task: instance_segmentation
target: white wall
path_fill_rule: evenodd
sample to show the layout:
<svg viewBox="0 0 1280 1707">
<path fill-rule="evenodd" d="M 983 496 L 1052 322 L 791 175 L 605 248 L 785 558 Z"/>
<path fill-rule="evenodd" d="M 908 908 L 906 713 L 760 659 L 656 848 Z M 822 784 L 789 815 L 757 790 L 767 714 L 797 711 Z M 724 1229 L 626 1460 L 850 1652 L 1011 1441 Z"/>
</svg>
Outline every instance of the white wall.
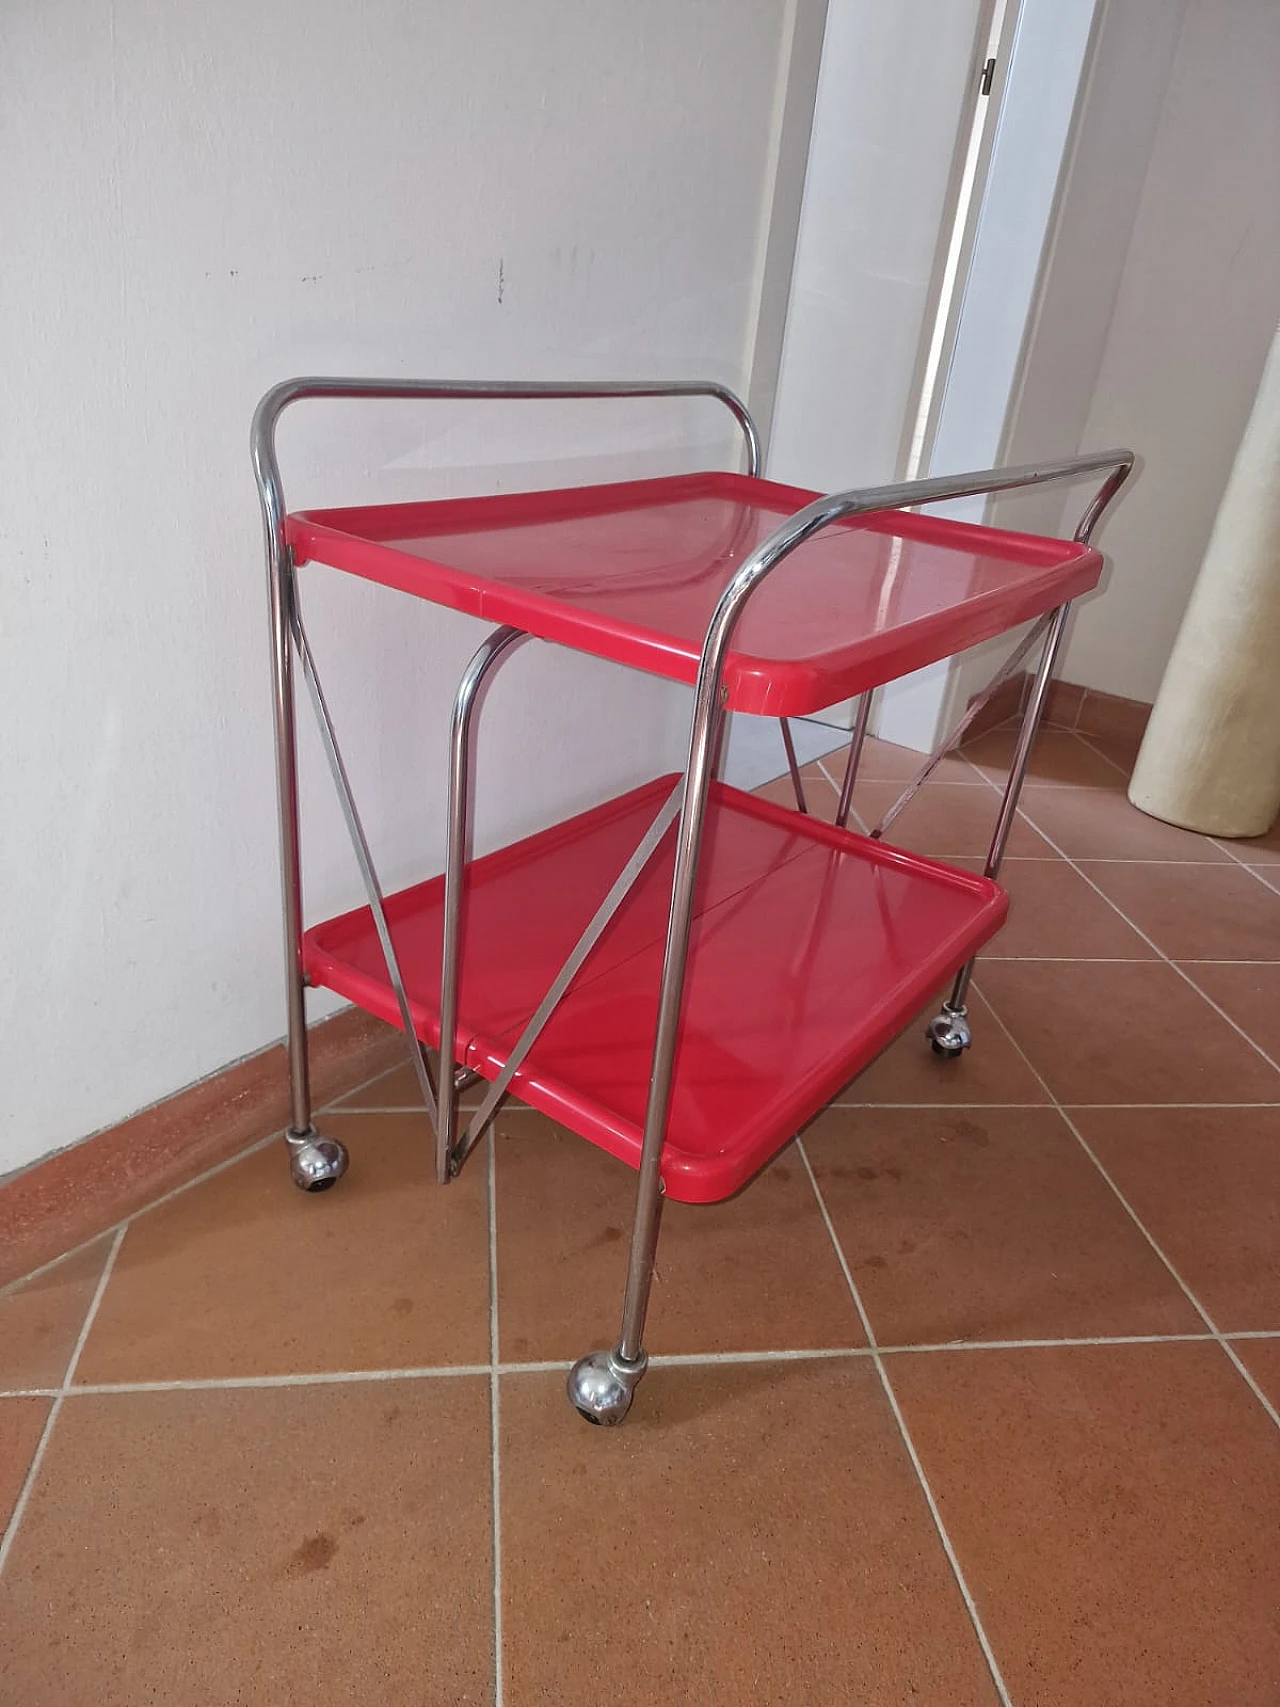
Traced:
<svg viewBox="0 0 1280 1707">
<path fill-rule="evenodd" d="M 1107 525 L 1101 539 L 1116 566 L 1104 593 L 1082 604 L 1064 667 L 1067 679 L 1136 699 L 1151 700 L 1157 691 L 1255 393 L 1280 310 L 1280 13 L 1273 0 L 1193 0 L 1187 11 L 1084 437 L 1090 443 L 1130 442 L 1144 458 L 1141 479 Z"/>
<path fill-rule="evenodd" d="M 269 382 L 298 371 L 548 376 L 700 375 L 744 384 L 771 181 L 780 62 L 793 10 L 772 0 L 556 0 L 556 4 L 298 0 L 86 0 L 75 6 L 9 0 L 0 19 L 4 74 L 0 313 L 9 332 L 3 441 L 4 992 L 0 1172 L 123 1116 L 278 1035 L 283 1020 L 261 544 L 246 449 L 250 410 Z M 484 418 L 432 409 L 316 406 L 287 419 L 281 445 L 293 504 L 400 498 L 546 479 L 558 447 L 581 479 L 726 456 L 732 437 L 710 405 L 662 412 L 632 404 Z M 306 572 L 311 625 L 388 882 L 424 873 L 440 859 L 445 713 L 457 675 L 482 630 L 319 570 Z M 682 693 L 543 648 L 526 648 L 494 690 L 482 745 L 481 843 L 522 830 L 633 781 L 672 756 L 685 701 Z M 360 897 L 312 740 L 306 745 L 307 894 L 313 918 Z"/>
<path fill-rule="evenodd" d="M 1052 213 L 1089 43 L 1096 0 L 1021 0 L 953 349 L 944 385 L 928 472 L 940 475 L 994 463 L 998 459 L 1010 397 L 1016 384 L 1024 331 L 1034 300 L 1041 258 Z M 983 500 L 968 500 L 950 510 L 980 516 Z"/>
<path fill-rule="evenodd" d="M 817 87 L 823 56 L 829 0 L 793 0 L 793 21 L 789 33 L 789 46 L 779 66 L 780 88 L 775 107 L 777 134 L 772 200 L 762 234 L 754 349 L 751 356 L 748 402 L 764 443 L 771 442 L 787 312 L 792 288 L 803 199 L 814 128 Z"/>
<path fill-rule="evenodd" d="M 1143 701 L 1154 698 L 1205 545 L 1280 311 L 1280 7 L 1268 0 L 1109 0 L 1061 212 L 1010 445 L 1012 458 L 1128 442 L 1141 454 L 1141 471 L 1097 536 L 1113 562 L 1101 590 L 1081 605 L 1060 674 L 1072 681 Z M 1044 498 L 1001 513 L 1015 525 L 1059 526 L 1062 502 Z"/>
<path fill-rule="evenodd" d="M 1096 0 L 1023 0 L 1017 11 L 988 169 L 977 218 L 956 332 L 940 401 L 928 465 L 921 473 L 943 475 L 998 465 L 1011 401 L 1016 389 L 1023 346 L 1089 48 Z M 969 696 L 983 685 L 1010 645 L 1002 638 L 960 662 L 940 661 L 884 691 L 878 730 L 884 736 L 928 752 L 951 724 Z M 943 506 L 935 513 L 981 522 L 988 504 L 980 497 Z"/>
<path fill-rule="evenodd" d="M 1167 92 L 1187 0 L 1102 0 L 1089 66 L 1074 121 L 1072 142 L 1062 180 L 1004 445 L 1006 460 L 1016 464 L 1071 453 L 1081 447 Z M 1054 533 L 1080 513 L 1082 495 L 1049 486 L 997 501 L 993 508 L 996 519 L 1010 526 Z"/>
<path fill-rule="evenodd" d="M 830 0 L 768 466 L 772 478 L 827 490 L 891 480 L 896 477 L 966 87 L 974 66 L 978 0 L 917 0 L 910 6 L 883 5 L 877 0 Z"/>
</svg>

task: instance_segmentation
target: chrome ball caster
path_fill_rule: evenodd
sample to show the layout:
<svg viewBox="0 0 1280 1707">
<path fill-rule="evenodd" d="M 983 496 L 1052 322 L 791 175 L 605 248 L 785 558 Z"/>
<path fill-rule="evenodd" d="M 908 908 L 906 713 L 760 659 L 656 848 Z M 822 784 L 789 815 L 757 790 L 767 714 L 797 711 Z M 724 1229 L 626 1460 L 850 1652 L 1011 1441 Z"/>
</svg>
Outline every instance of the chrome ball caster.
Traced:
<svg viewBox="0 0 1280 1707">
<path fill-rule="evenodd" d="M 570 1401 L 581 1416 L 592 1425 L 611 1427 L 622 1423 L 630 1408 L 635 1388 L 646 1370 L 648 1359 L 644 1353 L 634 1362 L 623 1358 L 615 1351 L 597 1352 L 584 1357 L 574 1364 L 568 1376 L 567 1390 Z"/>
<path fill-rule="evenodd" d="M 935 1055 L 945 1059 L 956 1059 L 971 1046 L 972 1037 L 964 1011 L 945 1008 L 931 1021 L 925 1034 Z"/>
<path fill-rule="evenodd" d="M 336 1140 L 323 1137 L 312 1127 L 304 1134 L 287 1133 L 290 1155 L 290 1171 L 293 1182 L 299 1189 L 309 1192 L 321 1192 L 329 1189 L 338 1182 L 348 1167 L 348 1154 L 344 1146 Z"/>
</svg>

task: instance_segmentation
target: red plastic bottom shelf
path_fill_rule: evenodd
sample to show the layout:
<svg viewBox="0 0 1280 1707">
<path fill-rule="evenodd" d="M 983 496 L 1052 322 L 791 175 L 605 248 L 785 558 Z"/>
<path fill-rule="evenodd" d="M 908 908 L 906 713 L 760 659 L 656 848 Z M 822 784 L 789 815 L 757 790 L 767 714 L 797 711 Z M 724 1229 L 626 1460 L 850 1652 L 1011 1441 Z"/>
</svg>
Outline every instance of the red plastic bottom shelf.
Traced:
<svg viewBox="0 0 1280 1707">
<path fill-rule="evenodd" d="M 715 1202 L 732 1194 L 905 1025 L 939 985 L 1001 926 L 1008 900 L 996 883 L 825 825 L 718 784 L 712 787 L 662 1174 L 669 1196 L 687 1202 Z M 546 989 L 675 785 L 669 776 L 478 861 L 468 869 L 457 1058 L 493 1080 Z M 671 829 L 514 1078 L 513 1093 L 635 1167 L 639 1161 L 674 851 Z M 398 1026 L 400 1016 L 367 907 L 317 926 L 305 937 L 304 962 L 309 978 Z M 419 1037 L 438 1044 L 443 879 L 436 878 L 389 898 L 388 915 Z"/>
</svg>

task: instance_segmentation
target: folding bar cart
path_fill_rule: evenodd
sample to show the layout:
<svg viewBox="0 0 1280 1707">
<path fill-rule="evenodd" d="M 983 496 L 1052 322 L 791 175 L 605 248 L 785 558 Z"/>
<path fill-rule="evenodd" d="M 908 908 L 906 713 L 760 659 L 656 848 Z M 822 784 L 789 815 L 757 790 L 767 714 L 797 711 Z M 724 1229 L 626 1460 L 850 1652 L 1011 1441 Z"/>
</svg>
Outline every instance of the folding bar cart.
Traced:
<svg viewBox="0 0 1280 1707">
<path fill-rule="evenodd" d="M 1096 585 L 1102 565 L 1089 536 L 1133 466 L 1129 450 L 821 496 L 761 479 L 757 430 L 739 398 L 715 383 L 556 384 L 297 379 L 270 390 L 253 417 L 252 454 L 265 523 L 274 679 L 292 1109 L 288 1138 L 294 1182 L 311 1191 L 334 1185 L 348 1164 L 343 1146 L 317 1132 L 311 1117 L 303 988 L 324 985 L 403 1030 L 435 1136 L 438 1181 L 454 1177 L 510 1092 L 636 1168 L 639 1175 L 619 1343 L 573 1365 L 568 1396 L 590 1422 L 620 1423 L 647 1364 L 643 1333 L 664 1196 L 705 1204 L 733 1195 L 906 1024 L 946 978 L 955 983 L 926 1035 L 936 1054 L 954 1059 L 971 1043 L 965 1000 L 975 953 L 1001 926 L 1009 904 L 997 877 L 1072 599 Z M 299 399 L 679 398 L 710 398 L 732 411 L 745 439 L 746 473 L 705 472 L 586 488 L 288 514 L 273 442 L 280 412 Z M 303 622 L 297 570 L 314 561 L 496 624 L 465 670 L 453 705 L 445 872 L 384 899 Z M 687 767 L 480 859 L 468 859 L 474 714 L 494 669 L 532 637 L 694 685 Z M 982 875 L 890 846 L 883 833 L 989 697 L 1039 645 L 1041 651 Z M 872 691 L 882 683 L 1031 622 L 1001 671 L 869 836 L 847 828 Z M 303 932 L 293 670 L 296 660 L 309 693 L 367 894 L 367 905 Z M 914 514 L 920 505 L 1092 475 L 1104 477 L 1069 543 Z M 798 811 L 765 803 L 715 779 L 725 712 L 780 717 Z M 809 817 L 787 720 L 856 696 L 859 704 L 834 825 Z M 459 1092 L 479 1080 L 489 1088 L 462 1131 Z"/>
</svg>

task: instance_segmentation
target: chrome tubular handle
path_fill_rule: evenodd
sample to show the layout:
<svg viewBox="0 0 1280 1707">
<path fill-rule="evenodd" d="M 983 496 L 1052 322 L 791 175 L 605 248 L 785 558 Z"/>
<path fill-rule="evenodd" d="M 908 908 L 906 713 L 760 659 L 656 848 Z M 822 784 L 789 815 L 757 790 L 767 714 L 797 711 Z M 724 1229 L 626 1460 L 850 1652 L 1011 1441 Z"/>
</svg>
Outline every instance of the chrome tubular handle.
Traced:
<svg viewBox="0 0 1280 1707">
<path fill-rule="evenodd" d="M 1124 452 L 1125 460 L 1117 465 L 1090 502 L 1073 535 L 1075 542 L 1088 544 L 1095 527 L 1131 473 L 1134 463 L 1133 452 Z"/>
<path fill-rule="evenodd" d="M 502 400 L 708 397 L 720 402 L 735 416 L 746 446 L 748 476 L 759 475 L 761 459 L 759 434 L 748 408 L 732 389 L 713 381 L 573 381 L 563 382 L 476 380 L 472 381 L 322 377 L 299 377 L 276 384 L 263 396 L 255 412 L 251 429 L 251 453 L 268 531 L 282 531 L 284 515 L 283 495 L 274 444 L 276 425 L 285 408 L 302 399 L 402 399 L 435 400 L 453 398 Z"/>
<path fill-rule="evenodd" d="M 711 618 L 701 656 L 700 674 L 718 681 L 730 635 L 753 588 L 805 540 L 836 521 L 966 497 L 1020 489 L 1106 471 L 1109 477 L 1091 502 L 1073 538 L 1086 544 L 1095 526 L 1133 468 L 1134 452 L 1121 448 L 1051 462 L 979 471 L 847 491 L 818 498 L 788 518 L 747 557 L 725 588 Z"/>
</svg>

